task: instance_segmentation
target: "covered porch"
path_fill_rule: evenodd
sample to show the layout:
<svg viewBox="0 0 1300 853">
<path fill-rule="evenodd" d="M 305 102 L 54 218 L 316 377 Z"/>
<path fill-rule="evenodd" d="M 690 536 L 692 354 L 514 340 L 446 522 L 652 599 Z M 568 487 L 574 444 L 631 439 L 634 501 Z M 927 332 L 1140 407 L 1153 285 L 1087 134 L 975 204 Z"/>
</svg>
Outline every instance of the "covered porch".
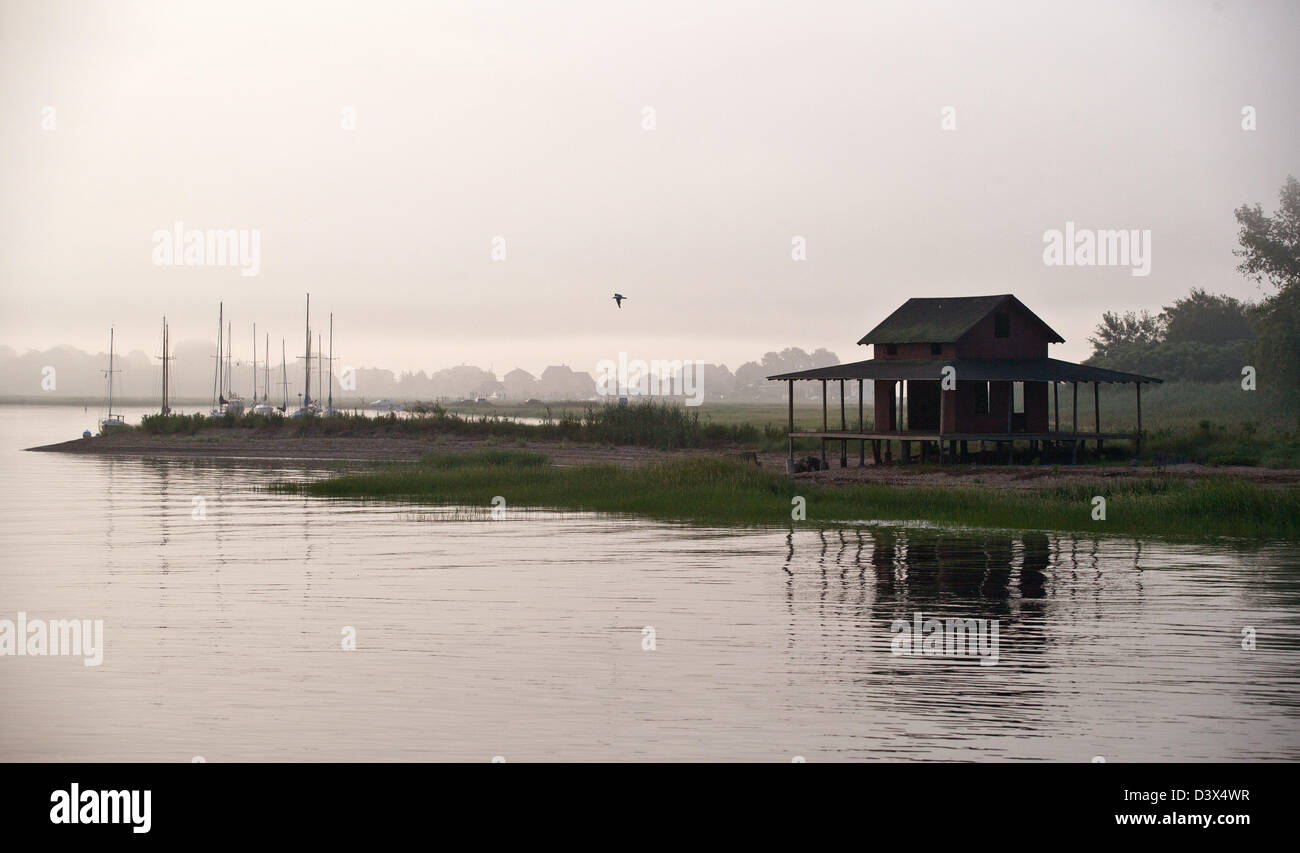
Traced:
<svg viewBox="0 0 1300 853">
<path fill-rule="evenodd" d="M 840 444 L 840 467 L 847 467 L 849 443 L 858 443 L 858 467 L 866 466 L 866 445 L 870 441 L 875 464 L 893 461 L 893 446 L 898 445 L 900 462 L 912 461 L 914 446 L 921 462 L 969 460 L 976 450 L 991 446 L 997 458 L 1014 462 L 1017 442 L 1039 459 L 1046 455 L 1076 464 L 1090 440 L 1100 457 L 1106 441 L 1132 441 L 1135 457 L 1141 457 L 1141 386 L 1159 379 L 1050 359 L 875 359 L 767 377 L 788 383 L 789 417 L 789 468 L 793 471 L 796 439 L 819 439 L 822 465 L 825 469 L 827 442 Z M 1136 430 L 1102 430 L 1100 384 L 1134 384 Z M 794 383 L 798 381 L 821 382 L 821 429 L 801 430 L 795 428 Z M 1079 386 L 1092 384 L 1092 428 L 1079 423 Z M 851 426 L 846 400 L 847 384 L 857 382 L 856 424 Z M 832 423 L 829 401 L 834 382 L 839 384 L 839 424 Z M 866 382 L 872 382 L 875 394 L 870 425 L 865 415 Z M 1068 385 L 1070 418 L 1062 425 L 1061 385 Z M 1016 412 L 1016 384 L 1020 384 L 1020 412 Z M 1047 396 L 1049 386 L 1052 402 L 1049 420 Z"/>
</svg>

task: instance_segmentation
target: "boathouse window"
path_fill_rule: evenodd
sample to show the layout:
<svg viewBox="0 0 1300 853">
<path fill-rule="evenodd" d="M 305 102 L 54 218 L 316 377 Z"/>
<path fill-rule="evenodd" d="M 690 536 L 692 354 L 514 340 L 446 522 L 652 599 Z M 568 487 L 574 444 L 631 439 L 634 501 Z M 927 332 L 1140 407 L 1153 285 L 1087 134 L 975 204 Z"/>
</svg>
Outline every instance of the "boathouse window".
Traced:
<svg viewBox="0 0 1300 853">
<path fill-rule="evenodd" d="M 1010 338 L 1010 322 L 1009 313 L 999 313 L 995 315 L 995 337 L 1000 338 Z"/>
<path fill-rule="evenodd" d="M 988 414 L 990 406 L 990 384 L 987 382 L 979 382 L 974 384 L 975 396 L 974 406 L 975 408 L 975 414 Z"/>
<path fill-rule="evenodd" d="M 886 351 L 888 355 L 898 355 L 898 344 L 886 344 Z"/>
</svg>

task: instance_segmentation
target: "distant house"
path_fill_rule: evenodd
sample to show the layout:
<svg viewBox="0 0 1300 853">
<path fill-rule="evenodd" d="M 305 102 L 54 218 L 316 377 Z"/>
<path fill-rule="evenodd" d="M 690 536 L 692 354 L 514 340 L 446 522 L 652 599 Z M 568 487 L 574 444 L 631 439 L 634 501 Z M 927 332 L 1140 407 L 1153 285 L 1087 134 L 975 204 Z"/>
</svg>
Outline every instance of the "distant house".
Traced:
<svg viewBox="0 0 1300 853">
<path fill-rule="evenodd" d="M 860 464 L 864 464 L 865 441 L 872 440 L 874 457 L 880 462 L 882 442 L 899 441 L 903 459 L 909 458 L 912 442 L 919 444 L 923 459 L 933 444 L 942 459 L 946 453 L 966 455 L 969 441 L 993 442 L 996 448 L 1006 447 L 1009 458 L 1017 441 L 1027 442 L 1031 448 L 1067 448 L 1075 460 L 1083 439 L 1096 440 L 1099 452 L 1105 439 L 1131 439 L 1140 454 L 1141 426 L 1141 385 L 1160 379 L 1087 366 L 1048 357 L 1048 346 L 1065 340 L 1013 295 L 910 299 L 857 342 L 873 347 L 874 359 L 772 376 L 767 379 L 790 383 L 790 458 L 796 437 L 821 438 L 823 462 L 826 440 L 841 440 L 841 465 L 845 465 L 847 439 L 860 441 Z M 800 381 L 840 381 L 840 430 L 830 430 L 824 392 L 822 431 L 803 432 L 793 429 L 793 383 Z M 1137 389 L 1137 433 L 1105 433 L 1101 432 L 1098 388 L 1100 383 L 1134 383 Z M 850 431 L 844 406 L 844 382 L 874 383 L 874 427 L 866 430 L 860 402 L 857 430 Z M 1094 431 L 1081 434 L 1077 420 L 1078 383 L 1094 383 Z M 1073 384 L 1073 413 L 1068 430 L 1061 430 L 1059 383 Z"/>
</svg>

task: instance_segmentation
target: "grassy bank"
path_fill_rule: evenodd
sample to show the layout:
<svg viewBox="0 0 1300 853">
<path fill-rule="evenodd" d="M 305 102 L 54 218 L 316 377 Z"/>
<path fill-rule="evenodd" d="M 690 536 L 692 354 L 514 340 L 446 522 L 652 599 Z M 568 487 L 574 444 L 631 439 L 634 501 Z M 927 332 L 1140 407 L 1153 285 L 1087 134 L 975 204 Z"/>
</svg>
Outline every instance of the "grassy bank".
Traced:
<svg viewBox="0 0 1300 853">
<path fill-rule="evenodd" d="M 806 498 L 806 524 L 821 524 L 839 521 L 920 520 L 951 525 L 1201 538 L 1220 537 L 1297 540 L 1300 536 L 1300 490 L 1279 491 L 1228 478 L 1193 481 L 1157 478 L 1116 482 L 1077 483 L 1033 492 L 1017 492 L 970 486 L 937 488 L 871 484 L 825 486 L 792 479 L 727 458 L 680 459 L 636 469 L 608 466 L 552 467 L 544 455 L 526 451 L 493 450 L 475 453 L 432 455 L 416 463 L 398 464 L 304 484 L 278 483 L 274 491 L 330 498 L 359 498 L 489 507 L 494 496 L 504 496 L 508 506 L 635 514 L 651 518 L 712 524 L 785 525 L 791 522 L 792 498 Z M 1092 520 L 1093 497 L 1106 497 L 1106 521 Z"/>
<path fill-rule="evenodd" d="M 414 406 L 402 416 L 367 417 L 360 414 L 343 414 L 336 417 L 299 419 L 249 414 L 215 420 L 199 415 L 146 416 L 141 427 L 146 433 L 192 435 L 207 431 L 242 430 L 269 436 L 333 436 L 346 437 L 407 436 L 486 438 L 512 443 L 533 440 L 559 440 L 598 445 L 627 445 L 664 449 L 737 447 L 768 452 L 786 449 L 787 410 L 783 404 L 710 403 L 691 409 L 672 402 L 641 400 L 627 406 L 562 404 L 557 408 L 517 405 L 475 404 L 474 411 L 457 412 L 439 405 Z M 1145 460 L 1300 468 L 1300 421 L 1295 414 L 1277 410 L 1260 394 L 1242 391 L 1237 383 L 1208 384 L 1179 383 L 1149 388 L 1144 396 Z M 1104 428 L 1115 432 L 1136 429 L 1133 391 L 1126 387 L 1105 387 L 1100 397 Z M 820 428 L 821 408 L 801 400 L 795 411 L 797 429 Z M 1111 441 L 1106 446 L 1107 460 L 1127 463 L 1134 452 L 1129 442 Z M 1080 393 L 1079 424 L 1086 431 L 1094 421 L 1092 393 Z M 1062 393 L 1062 428 L 1070 429 L 1073 412 L 1069 394 Z M 816 440 L 801 440 L 795 449 L 805 453 L 820 447 Z M 838 400 L 833 401 L 828 414 L 832 427 L 839 425 Z M 856 426 L 856 404 L 849 404 L 846 421 Z M 521 423 L 519 417 L 542 418 L 541 424 Z M 865 421 L 871 427 L 871 406 L 867 406 Z M 1018 461 L 1035 461 L 1020 455 Z"/>
<path fill-rule="evenodd" d="M 1244 391 L 1236 381 L 1217 383 L 1173 382 L 1143 388 L 1144 457 L 1147 461 L 1188 462 L 1217 465 L 1247 465 L 1274 468 L 1300 468 L 1300 415 L 1280 408 L 1276 400 L 1265 393 Z M 752 448 L 771 452 L 784 449 L 788 414 L 786 402 L 774 402 L 707 402 L 696 410 L 702 422 L 724 427 L 752 426 L 761 432 Z M 1099 391 L 1103 426 L 1108 431 L 1136 431 L 1135 391 L 1129 385 L 1103 385 Z M 557 416 L 563 413 L 582 414 L 582 404 L 558 403 L 549 408 L 523 404 L 480 403 L 451 406 L 451 410 L 472 418 L 494 413 L 512 416 Z M 795 420 L 797 429 L 810 430 L 821 428 L 822 404 L 801 396 L 796 399 Z M 1083 385 L 1079 395 L 1079 428 L 1090 431 L 1095 420 L 1092 388 Z M 1073 410 L 1070 386 L 1059 389 L 1062 429 L 1071 429 Z M 1126 464 L 1134 452 L 1129 442 L 1111 442 L 1107 448 L 1107 459 Z M 840 425 L 838 388 L 831 382 L 827 415 L 832 429 Z M 857 425 L 857 402 L 851 399 L 846 402 L 846 421 L 851 428 Z M 867 401 L 864 414 L 867 427 L 873 426 L 872 404 Z M 820 446 L 814 441 L 803 441 L 798 448 L 809 452 Z M 1055 423 L 1055 413 L 1049 414 L 1049 422 Z"/>
<path fill-rule="evenodd" d="M 549 416 L 540 424 L 521 423 L 501 414 L 463 415 L 448 411 L 441 406 L 417 407 L 403 414 L 372 417 L 356 414 L 298 419 L 248 413 L 238 417 L 211 419 L 201 415 L 154 415 L 143 417 L 140 429 L 150 434 L 196 434 L 202 431 L 245 430 L 291 435 L 372 437 L 382 435 L 423 436 L 435 437 L 441 435 L 509 440 L 561 440 L 602 445 L 631 445 L 662 449 L 782 446 L 787 439 L 783 430 L 746 423 L 716 423 L 696 410 L 654 401 L 644 401 L 625 406 L 613 405 L 590 406 L 579 412 L 567 410 Z"/>
</svg>

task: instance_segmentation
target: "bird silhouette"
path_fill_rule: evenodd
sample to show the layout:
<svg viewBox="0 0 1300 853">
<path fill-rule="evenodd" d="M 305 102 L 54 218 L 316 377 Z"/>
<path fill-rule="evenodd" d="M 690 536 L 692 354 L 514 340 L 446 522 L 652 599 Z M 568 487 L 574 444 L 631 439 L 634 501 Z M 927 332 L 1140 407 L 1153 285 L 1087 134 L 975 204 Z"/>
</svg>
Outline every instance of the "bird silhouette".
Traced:
<svg viewBox="0 0 1300 853">
<path fill-rule="evenodd" d="M 619 293 L 615 293 L 612 298 L 616 301 L 617 307 L 621 309 L 621 302 L 628 298 Z"/>
</svg>

